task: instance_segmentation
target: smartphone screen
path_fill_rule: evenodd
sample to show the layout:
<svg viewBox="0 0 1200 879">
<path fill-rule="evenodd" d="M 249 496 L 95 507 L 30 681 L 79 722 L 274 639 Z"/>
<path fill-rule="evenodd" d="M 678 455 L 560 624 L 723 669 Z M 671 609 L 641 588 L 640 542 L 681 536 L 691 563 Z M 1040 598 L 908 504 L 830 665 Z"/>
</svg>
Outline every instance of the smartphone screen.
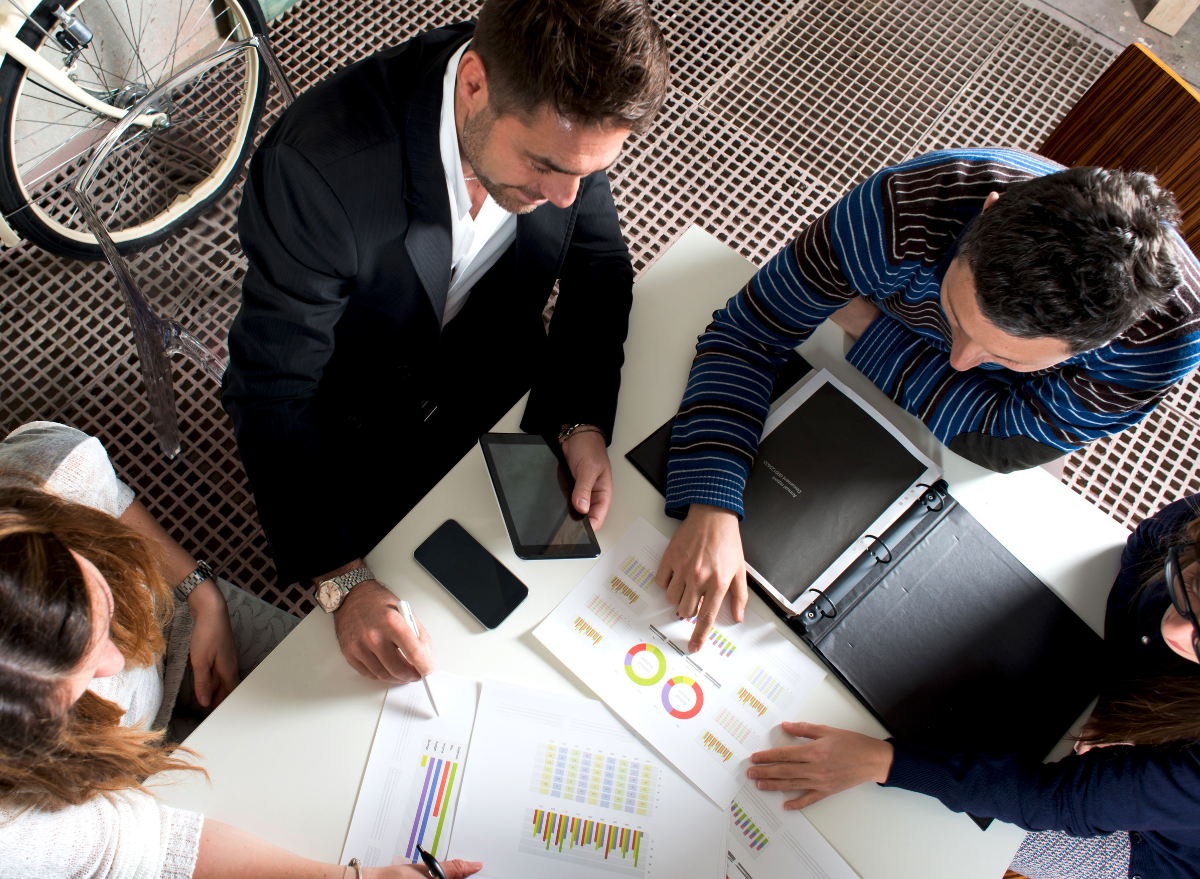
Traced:
<svg viewBox="0 0 1200 879">
<path fill-rule="evenodd" d="M 454 520 L 446 520 L 414 553 L 415 560 L 457 599 L 477 620 L 490 629 L 499 625 L 528 595 L 528 588 Z"/>
</svg>

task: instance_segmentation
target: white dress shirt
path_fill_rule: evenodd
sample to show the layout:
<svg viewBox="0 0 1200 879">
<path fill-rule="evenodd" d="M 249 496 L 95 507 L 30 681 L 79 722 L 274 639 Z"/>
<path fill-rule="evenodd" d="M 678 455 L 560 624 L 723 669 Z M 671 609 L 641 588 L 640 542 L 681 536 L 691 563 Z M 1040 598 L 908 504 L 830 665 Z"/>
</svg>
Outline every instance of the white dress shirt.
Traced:
<svg viewBox="0 0 1200 879">
<path fill-rule="evenodd" d="M 517 218 L 503 209 L 488 195 L 475 218 L 470 217 L 471 201 L 462 169 L 454 109 L 454 101 L 458 64 L 468 45 L 464 44 L 451 58 L 445 72 L 440 120 L 440 153 L 445 173 L 449 196 L 452 228 L 452 252 L 451 281 L 442 318 L 443 327 L 454 318 L 465 304 L 473 286 L 493 265 L 515 239 Z"/>
</svg>

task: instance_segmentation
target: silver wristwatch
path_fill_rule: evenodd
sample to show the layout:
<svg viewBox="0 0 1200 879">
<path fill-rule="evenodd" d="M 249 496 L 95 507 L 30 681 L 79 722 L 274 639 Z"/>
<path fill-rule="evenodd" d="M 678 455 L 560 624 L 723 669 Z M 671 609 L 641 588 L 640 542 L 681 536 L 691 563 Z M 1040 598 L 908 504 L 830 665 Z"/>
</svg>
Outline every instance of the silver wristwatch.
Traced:
<svg viewBox="0 0 1200 879">
<path fill-rule="evenodd" d="M 318 586 L 317 597 L 319 603 L 326 613 L 331 613 L 339 608 L 350 589 L 359 583 L 369 579 L 374 579 L 374 575 L 367 566 L 362 566 L 346 573 L 321 582 Z"/>
<path fill-rule="evenodd" d="M 196 569 L 177 586 L 174 591 L 177 598 L 181 601 L 186 601 L 191 592 L 202 582 L 207 579 L 212 579 L 215 584 L 216 579 L 212 569 L 204 560 L 198 560 Z"/>
</svg>

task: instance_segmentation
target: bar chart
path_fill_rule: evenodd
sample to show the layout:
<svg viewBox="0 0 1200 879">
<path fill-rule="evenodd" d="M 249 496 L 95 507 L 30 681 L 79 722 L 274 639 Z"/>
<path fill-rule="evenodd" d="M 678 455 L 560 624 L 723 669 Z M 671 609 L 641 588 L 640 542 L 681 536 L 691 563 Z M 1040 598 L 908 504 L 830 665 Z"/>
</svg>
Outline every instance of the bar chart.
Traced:
<svg viewBox="0 0 1200 879">
<path fill-rule="evenodd" d="M 761 666 L 756 666 L 747 679 L 749 684 L 761 693 L 768 701 L 779 706 L 780 710 L 786 710 L 792 701 L 792 694 L 778 681 Z"/>
<path fill-rule="evenodd" d="M 732 739 L 740 744 L 744 744 L 752 732 L 751 728 L 726 708 L 721 708 L 716 717 L 716 721 L 729 735 Z"/>
<path fill-rule="evenodd" d="M 649 587 L 654 581 L 654 571 L 634 556 L 630 554 L 618 569 L 623 573 L 636 585 L 644 589 Z"/>
<path fill-rule="evenodd" d="M 575 631 L 582 635 L 594 645 L 597 645 L 602 639 L 602 635 L 586 621 L 581 617 L 576 617 L 574 624 Z"/>
<path fill-rule="evenodd" d="M 432 739 L 427 741 L 419 760 L 419 769 L 414 777 L 398 835 L 392 864 L 420 863 L 420 856 L 416 849 L 418 844 L 437 857 L 443 856 L 453 818 L 447 820 L 448 808 L 456 784 L 460 777 L 460 762 L 465 749 L 457 744 Z"/>
<path fill-rule="evenodd" d="M 769 845 L 768 837 L 749 812 L 744 809 L 736 798 L 730 804 L 731 819 L 731 826 L 744 835 L 746 846 L 754 857 Z"/>
<path fill-rule="evenodd" d="M 597 618 L 602 623 L 610 628 L 615 628 L 622 618 L 619 612 L 598 595 L 595 595 L 588 603 L 587 607 Z"/>
<path fill-rule="evenodd" d="M 531 808 L 526 810 L 524 828 L 518 847 L 522 852 L 550 857 L 585 865 L 593 870 L 616 873 L 620 875 L 641 876 L 646 875 L 646 860 L 644 851 L 648 842 L 642 830 L 616 823 L 608 823 L 563 813 Z"/>
<path fill-rule="evenodd" d="M 645 604 L 638 592 L 618 576 L 614 575 L 610 578 L 609 587 L 619 599 L 627 603 L 630 610 L 636 615 L 640 616 L 645 608 Z"/>
<path fill-rule="evenodd" d="M 710 731 L 705 731 L 700 738 L 700 744 L 716 758 L 721 764 L 727 764 L 733 756 L 732 751 L 714 735 Z"/>
<path fill-rule="evenodd" d="M 760 717 L 766 712 L 766 705 L 744 687 L 739 687 L 737 691 L 737 697 L 738 701 Z"/>
<path fill-rule="evenodd" d="M 538 794 L 646 817 L 652 817 L 657 768 L 653 763 L 554 743 L 539 743 L 535 752 L 531 791 Z"/>
</svg>

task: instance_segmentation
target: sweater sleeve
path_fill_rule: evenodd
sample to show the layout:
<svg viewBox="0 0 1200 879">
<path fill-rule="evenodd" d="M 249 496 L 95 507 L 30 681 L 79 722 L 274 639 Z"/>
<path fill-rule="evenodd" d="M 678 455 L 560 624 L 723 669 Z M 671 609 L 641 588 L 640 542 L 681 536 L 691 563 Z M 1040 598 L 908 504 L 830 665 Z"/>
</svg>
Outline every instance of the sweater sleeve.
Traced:
<svg viewBox="0 0 1200 879">
<path fill-rule="evenodd" d="M 0 849 L 3 853 L 5 879 L 184 879 L 192 877 L 197 859 L 203 815 L 172 808 L 139 791 L 124 791 L 96 797 L 81 805 L 49 809 L 32 809 L 11 812 L 0 809 Z"/>
<path fill-rule="evenodd" d="M 1130 746 L 1095 748 L 1083 755 L 1072 754 L 1055 763 L 1026 762 L 1012 756 L 970 754 L 944 755 L 895 741 L 895 756 L 886 784 L 933 796 L 951 809 L 999 819 L 1032 831 L 1057 830 L 1083 837 L 1121 830 L 1152 830 L 1191 844 L 1200 844 L 1200 834 L 1194 817 L 1200 810 L 1200 748 L 1172 750 Z"/>
</svg>

